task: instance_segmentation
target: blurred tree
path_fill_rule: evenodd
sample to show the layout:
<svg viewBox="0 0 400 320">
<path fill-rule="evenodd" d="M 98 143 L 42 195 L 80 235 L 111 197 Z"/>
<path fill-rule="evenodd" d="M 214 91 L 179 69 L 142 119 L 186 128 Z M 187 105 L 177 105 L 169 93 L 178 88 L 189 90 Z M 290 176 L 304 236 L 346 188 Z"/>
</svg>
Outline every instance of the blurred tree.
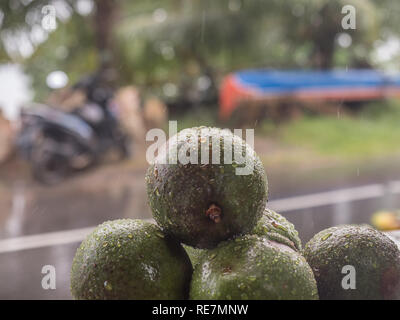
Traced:
<svg viewBox="0 0 400 320">
<path fill-rule="evenodd" d="M 113 39 L 112 34 L 117 17 L 119 4 L 117 0 L 96 0 L 96 10 L 94 16 L 94 25 L 96 41 L 97 48 L 99 51 L 102 63 L 102 67 L 108 67 L 112 66 L 113 54 Z"/>
<path fill-rule="evenodd" d="M 92 72 L 98 69 L 107 68 L 113 66 L 113 41 L 112 33 L 117 15 L 120 0 L 5 0 L 0 3 L 0 38 L 2 45 L 0 49 L 0 63 L 9 60 L 19 63 L 23 63 L 28 74 L 32 75 L 34 88 L 38 97 L 42 98 L 50 91 L 45 85 L 45 79 L 48 73 L 55 70 L 66 70 L 71 81 L 76 81 L 83 74 Z M 55 12 L 56 30 L 47 29 L 44 23 L 45 16 Z M 53 7 L 54 11 L 44 9 L 49 5 Z M 88 16 L 91 20 L 88 24 Z"/>
<path fill-rule="evenodd" d="M 283 15 L 279 18 L 286 27 L 284 30 L 284 37 L 290 41 L 296 48 L 306 48 L 309 63 L 308 67 L 327 69 L 337 66 L 340 62 L 336 55 L 344 49 L 347 53 L 345 61 L 346 65 L 354 65 L 355 60 L 364 59 L 363 64 L 368 64 L 368 55 L 365 49 L 370 48 L 377 36 L 377 32 L 379 28 L 376 16 L 377 8 L 373 2 L 369 0 L 338 0 L 334 1 L 324 0 L 298 0 L 295 5 L 286 2 L 282 2 L 280 12 L 289 12 L 289 15 Z M 342 26 L 342 19 L 346 16 L 342 12 L 342 8 L 348 5 L 353 6 L 356 10 L 356 30 L 349 29 L 345 30 Z"/>
<path fill-rule="evenodd" d="M 117 37 L 120 47 L 118 60 L 121 66 L 130 65 L 129 69 L 124 68 L 126 81 L 132 81 L 161 89 L 160 84 L 174 84 L 184 92 L 189 92 L 190 80 L 198 81 L 207 77 L 213 82 L 221 75 L 236 69 L 247 68 L 331 68 L 335 66 L 366 66 L 370 64 L 368 51 L 377 37 L 378 24 L 376 19 L 377 5 L 369 0 L 307 0 L 285 1 L 274 0 L 184 1 L 177 0 L 143 6 L 137 2 L 124 4 L 124 12 L 135 12 L 135 15 L 127 15 L 117 26 Z M 343 30 L 341 25 L 343 5 L 354 5 L 357 13 L 357 30 Z M 166 92 L 167 97 L 175 92 Z"/>
<path fill-rule="evenodd" d="M 0 37 L 3 44 L 0 48 L 0 59 L 23 62 L 28 73 L 33 76 L 34 87 L 42 98 L 48 89 L 44 85 L 45 76 L 52 70 L 66 70 L 72 82 L 83 73 L 93 71 L 101 65 L 113 65 L 118 71 L 121 83 L 136 83 L 152 89 L 168 98 L 174 98 L 179 92 L 179 88 L 189 96 L 197 96 L 199 90 L 190 90 L 194 86 L 201 91 L 213 86 L 220 76 L 235 69 L 248 68 L 314 68 L 351 67 L 374 65 L 371 55 L 377 40 L 385 41 L 389 34 L 399 37 L 399 23 L 396 15 L 400 10 L 400 2 L 396 0 L 238 0 L 171 0 L 167 1 L 87 0 L 3 0 L 0 5 Z M 56 6 L 58 27 L 54 32 L 48 32 L 41 27 L 42 9 L 47 3 Z M 342 6 L 351 4 L 356 8 L 357 20 L 356 30 L 342 30 Z M 94 10 L 79 10 L 83 2 L 93 2 Z"/>
<path fill-rule="evenodd" d="M 59 23 L 63 24 L 76 22 L 73 17 L 77 14 L 81 16 L 86 16 L 93 12 L 93 34 L 95 38 L 95 44 L 100 54 L 101 60 L 105 63 L 109 63 L 112 49 L 112 31 L 115 23 L 120 0 L 3 0 L 0 5 L 0 16 L 1 38 L 3 44 L 0 48 L 1 55 L 3 58 L 6 54 L 11 58 L 17 61 L 31 55 L 33 49 L 43 42 L 47 40 L 48 35 L 53 32 L 51 25 L 45 23 L 45 19 L 54 15 L 55 28 Z M 83 28 L 86 23 L 82 18 L 77 21 L 82 24 Z M 81 36 L 79 32 L 73 35 L 78 38 Z M 60 32 L 60 28 L 57 28 L 57 32 Z"/>
</svg>

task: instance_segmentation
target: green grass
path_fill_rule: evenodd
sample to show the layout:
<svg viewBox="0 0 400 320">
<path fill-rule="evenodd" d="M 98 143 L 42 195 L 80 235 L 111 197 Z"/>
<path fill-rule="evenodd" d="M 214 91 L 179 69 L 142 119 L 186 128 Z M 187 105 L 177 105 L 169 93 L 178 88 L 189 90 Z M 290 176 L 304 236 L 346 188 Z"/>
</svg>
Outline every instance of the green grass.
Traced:
<svg viewBox="0 0 400 320">
<path fill-rule="evenodd" d="M 319 118 L 305 118 L 289 125 L 284 128 L 281 133 L 283 141 L 302 146 L 308 147 L 316 151 L 324 154 L 352 156 L 370 156 L 386 154 L 395 151 L 400 151 L 400 123 L 394 123 L 391 121 L 374 121 L 363 119 L 339 118 L 317 117 Z"/>
<path fill-rule="evenodd" d="M 353 158 L 375 156 L 383 156 L 400 152 L 400 103 L 386 102 L 378 104 L 371 104 L 360 114 L 356 116 L 343 116 L 339 117 L 325 116 L 306 116 L 301 119 L 290 122 L 278 128 L 278 136 L 283 142 L 299 146 L 303 146 L 322 154 Z"/>
<path fill-rule="evenodd" d="M 351 159 L 357 159 L 369 157 L 381 157 L 400 152 L 400 101 L 387 101 L 366 104 L 362 112 L 352 116 L 341 115 L 340 117 L 330 116 L 305 115 L 301 118 L 277 125 L 271 121 L 265 120 L 258 123 L 255 132 L 258 136 L 268 136 L 285 145 L 307 148 L 314 153 L 323 155 Z M 217 120 L 218 107 L 213 108 L 198 108 L 179 116 L 169 119 L 178 121 L 178 130 L 190 127 L 205 125 L 206 126 L 221 126 Z"/>
</svg>

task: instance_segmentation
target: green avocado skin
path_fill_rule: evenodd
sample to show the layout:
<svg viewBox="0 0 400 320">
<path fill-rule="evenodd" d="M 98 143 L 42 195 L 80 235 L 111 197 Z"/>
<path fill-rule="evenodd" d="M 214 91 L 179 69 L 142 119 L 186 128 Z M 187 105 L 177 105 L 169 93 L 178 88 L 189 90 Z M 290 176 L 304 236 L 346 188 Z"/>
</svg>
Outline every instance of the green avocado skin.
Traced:
<svg viewBox="0 0 400 320">
<path fill-rule="evenodd" d="M 208 249 L 201 249 L 195 248 L 184 244 L 182 245 L 191 261 L 193 268 L 200 262 L 203 255 L 206 254 L 207 250 Z"/>
<path fill-rule="evenodd" d="M 175 164 L 165 164 L 167 158 L 172 156 L 164 153 L 158 156 L 147 172 L 146 177 L 147 192 L 154 219 L 164 232 L 191 246 L 199 248 L 213 248 L 221 241 L 229 239 L 233 236 L 247 233 L 253 229 L 264 210 L 267 199 L 267 180 L 263 165 L 253 149 L 240 138 L 227 131 L 216 128 L 200 127 L 182 130 L 176 140 L 171 138 L 167 143 L 170 149 L 176 148 L 180 153 L 188 147 L 203 150 L 204 144 L 210 144 L 215 139 L 213 145 L 220 145 L 220 151 L 218 155 L 221 164 L 201 164 L 201 155 L 204 151 L 198 152 L 198 164 L 183 164 L 179 162 Z M 233 163 L 229 164 L 224 163 L 224 155 L 223 140 L 225 136 L 231 137 L 235 147 L 242 151 L 248 161 L 253 161 L 255 167 L 250 175 L 237 175 L 235 170 L 243 165 Z M 206 213 L 213 203 L 221 209 L 221 220 L 217 223 L 209 218 Z M 209 146 L 209 163 L 211 163 L 212 148 Z"/>
<path fill-rule="evenodd" d="M 298 233 L 293 224 L 289 222 L 286 218 L 281 215 L 270 209 L 266 208 L 262 216 L 258 222 L 256 226 L 251 233 L 259 236 L 263 236 L 269 239 L 286 245 L 297 251 L 302 251 L 302 246 L 301 241 L 298 235 Z"/>
<path fill-rule="evenodd" d="M 400 294 L 400 253 L 395 243 L 382 233 L 368 226 L 344 225 L 326 229 L 315 235 L 305 246 L 303 254 L 313 270 L 317 282 L 320 299 L 339 300 L 349 300 L 400 299 Z M 354 266 L 356 277 L 356 289 L 343 289 L 342 282 L 347 273 L 342 274 L 342 268 L 346 265 Z"/>
<path fill-rule="evenodd" d="M 284 244 L 296 251 L 301 252 L 302 246 L 298 233 L 293 224 L 291 223 L 284 217 L 270 209 L 266 208 L 262 216 L 257 223 L 256 227 L 249 233 L 252 235 L 257 235 L 279 243 Z M 208 250 L 204 249 L 198 249 L 184 244 L 183 246 L 191 261 L 193 267 L 195 267 L 201 260 L 202 255 Z"/>
<path fill-rule="evenodd" d="M 71 291 L 73 298 L 81 300 L 109 300 L 120 299 L 124 300 L 179 299 L 187 299 L 192 271 L 191 263 L 186 253 L 179 243 L 164 236 L 162 232 L 156 225 L 138 220 L 126 219 L 105 222 L 98 226 L 82 243 L 78 249 L 74 258 L 71 271 Z"/>
<path fill-rule="evenodd" d="M 311 269 L 303 257 L 297 252 L 286 246 L 255 235 L 247 235 L 232 240 L 223 242 L 217 247 L 205 253 L 193 272 L 190 294 L 190 299 L 197 300 L 203 299 L 208 300 L 244 300 L 248 299 L 255 300 L 318 300 L 317 286 Z"/>
</svg>

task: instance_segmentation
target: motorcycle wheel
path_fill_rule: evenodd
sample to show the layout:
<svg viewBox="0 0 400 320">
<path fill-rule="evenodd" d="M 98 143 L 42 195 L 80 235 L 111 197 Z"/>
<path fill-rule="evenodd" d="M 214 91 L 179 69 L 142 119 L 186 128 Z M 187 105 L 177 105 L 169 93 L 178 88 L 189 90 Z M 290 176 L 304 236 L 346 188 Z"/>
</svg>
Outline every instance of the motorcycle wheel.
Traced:
<svg viewBox="0 0 400 320">
<path fill-rule="evenodd" d="M 70 173 L 70 169 L 69 164 L 67 159 L 61 155 L 57 154 L 53 152 L 51 146 L 57 143 L 51 139 L 47 138 L 42 141 L 34 146 L 32 153 L 32 163 L 33 175 L 36 180 L 44 184 L 48 185 L 52 185 L 57 184 L 64 180 Z"/>
</svg>

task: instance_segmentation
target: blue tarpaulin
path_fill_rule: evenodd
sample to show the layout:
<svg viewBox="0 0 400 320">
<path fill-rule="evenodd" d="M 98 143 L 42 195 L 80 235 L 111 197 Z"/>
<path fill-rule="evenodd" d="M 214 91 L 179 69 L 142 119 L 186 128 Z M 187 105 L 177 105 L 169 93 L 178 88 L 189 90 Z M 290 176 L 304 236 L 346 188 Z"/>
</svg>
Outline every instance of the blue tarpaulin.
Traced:
<svg viewBox="0 0 400 320">
<path fill-rule="evenodd" d="M 373 70 L 360 70 L 306 71 L 292 70 L 288 71 L 266 70 L 248 70 L 235 73 L 237 80 L 242 86 L 254 88 L 263 92 L 284 92 L 302 89 L 351 88 L 372 88 L 385 86 L 389 85 L 400 86 L 400 76 L 391 77 L 381 72 Z"/>
<path fill-rule="evenodd" d="M 237 106 L 244 100 L 292 99 L 298 101 L 308 101 L 312 100 L 325 101 L 361 101 L 379 99 L 386 97 L 400 97 L 400 75 L 388 75 L 381 71 L 366 69 L 333 70 L 323 71 L 297 70 L 246 70 L 233 73 L 226 76 L 221 85 L 220 90 L 220 114 L 222 118 L 227 118 Z"/>
</svg>

